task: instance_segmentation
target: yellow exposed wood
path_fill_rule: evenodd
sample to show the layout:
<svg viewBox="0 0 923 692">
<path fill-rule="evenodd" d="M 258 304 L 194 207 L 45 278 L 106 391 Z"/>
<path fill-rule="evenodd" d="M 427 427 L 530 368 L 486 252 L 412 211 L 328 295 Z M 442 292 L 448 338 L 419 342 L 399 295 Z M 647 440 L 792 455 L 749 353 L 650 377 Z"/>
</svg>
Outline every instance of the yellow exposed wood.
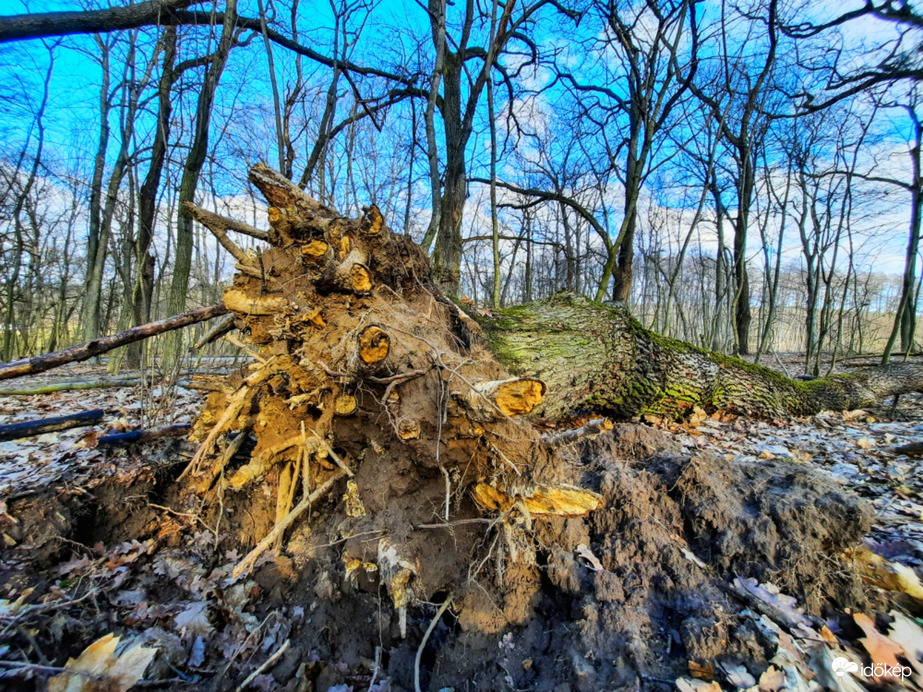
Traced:
<svg viewBox="0 0 923 692">
<path fill-rule="evenodd" d="M 288 304 L 284 297 L 262 297 L 254 299 L 248 296 L 242 291 L 231 288 L 224 292 L 223 301 L 228 309 L 234 312 L 249 315 L 263 316 L 276 314 L 286 309 Z"/>
<path fill-rule="evenodd" d="M 320 240 L 314 239 L 301 248 L 302 255 L 309 259 L 318 259 L 324 257 L 327 253 L 329 249 L 328 243 Z"/>
<path fill-rule="evenodd" d="M 498 407 L 507 415 L 521 415 L 529 413 L 542 401 L 545 390 L 545 386 L 542 381 L 534 379 L 520 379 L 501 384 L 496 390 L 495 401 Z"/>
<path fill-rule="evenodd" d="M 370 272 L 363 266 L 359 264 L 355 264 L 351 269 L 351 281 L 353 290 L 359 293 L 365 293 L 370 291 L 372 287 Z"/>
<path fill-rule="evenodd" d="M 371 365 L 377 364 L 386 358 L 390 350 L 390 338 L 386 332 L 377 326 L 370 326 L 363 330 L 359 337 L 359 353 L 360 357 L 366 364 Z"/>
<path fill-rule="evenodd" d="M 373 204 L 366 211 L 362 229 L 363 232 L 369 235 L 375 235 L 379 233 L 383 227 L 384 221 L 383 217 L 378 207 Z"/>
<path fill-rule="evenodd" d="M 397 428 L 398 436 L 405 441 L 419 438 L 420 434 L 419 424 L 413 420 L 405 420 L 400 422 Z"/>
<path fill-rule="evenodd" d="M 481 506 L 488 510 L 505 512 L 511 508 L 517 501 L 521 501 L 526 510 L 533 515 L 555 515 L 569 517 L 580 517 L 600 508 L 603 502 L 602 496 L 592 491 L 571 486 L 539 486 L 527 496 L 510 496 L 498 489 L 486 483 L 479 483 L 472 492 L 475 501 Z"/>
<path fill-rule="evenodd" d="M 341 416 L 346 416 L 354 414 L 358 408 L 356 396 L 348 394 L 344 394 L 337 397 L 335 404 L 335 414 Z"/>
</svg>

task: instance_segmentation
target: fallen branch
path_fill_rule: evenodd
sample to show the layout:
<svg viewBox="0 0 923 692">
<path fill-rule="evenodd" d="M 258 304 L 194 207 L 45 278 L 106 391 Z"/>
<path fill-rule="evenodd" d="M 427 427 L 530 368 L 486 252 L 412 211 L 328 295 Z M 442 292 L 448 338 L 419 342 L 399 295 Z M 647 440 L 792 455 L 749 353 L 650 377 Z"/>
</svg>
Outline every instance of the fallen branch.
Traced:
<svg viewBox="0 0 923 692">
<path fill-rule="evenodd" d="M 31 388 L 26 387 L 16 388 L 0 389 L 0 396 L 7 396 L 14 395 L 19 396 L 49 394 L 61 391 L 84 390 L 107 388 L 133 387 L 143 382 L 140 378 L 134 377 L 130 379 L 105 379 L 80 382 L 72 381 L 55 383 Z"/>
<path fill-rule="evenodd" d="M 137 430 L 120 433 L 116 433 L 100 436 L 96 443 L 101 446 L 126 444 L 147 441 L 167 437 L 181 437 L 187 435 L 193 427 L 189 424 L 178 424 L 143 430 Z"/>
<path fill-rule="evenodd" d="M 43 355 L 23 359 L 0 365 L 0 380 L 9 379 L 39 373 L 68 363 L 83 361 L 116 348 L 225 314 L 229 310 L 222 304 L 195 309 L 163 320 L 131 328 L 115 334 L 98 338 L 76 346 Z"/>
<path fill-rule="evenodd" d="M 194 345 L 195 349 L 200 349 L 218 339 L 236 328 L 233 314 L 228 314 L 223 317 L 200 339 Z"/>
<path fill-rule="evenodd" d="M 291 524 L 332 488 L 335 483 L 347 474 L 338 472 L 326 481 L 297 505 L 281 522 L 277 523 L 274 527 L 247 556 L 236 565 L 232 572 L 232 577 L 236 579 L 251 568 L 261 554 L 273 544 L 278 536 L 282 535 Z"/>
<path fill-rule="evenodd" d="M 913 442 L 905 445 L 899 446 L 892 449 L 893 453 L 914 456 L 923 455 L 923 442 Z"/>
<path fill-rule="evenodd" d="M 38 419 L 0 426 L 0 441 L 13 440 L 76 427 L 93 425 L 103 418 L 105 411 L 101 409 L 97 409 L 80 413 L 48 418 Z"/>
</svg>

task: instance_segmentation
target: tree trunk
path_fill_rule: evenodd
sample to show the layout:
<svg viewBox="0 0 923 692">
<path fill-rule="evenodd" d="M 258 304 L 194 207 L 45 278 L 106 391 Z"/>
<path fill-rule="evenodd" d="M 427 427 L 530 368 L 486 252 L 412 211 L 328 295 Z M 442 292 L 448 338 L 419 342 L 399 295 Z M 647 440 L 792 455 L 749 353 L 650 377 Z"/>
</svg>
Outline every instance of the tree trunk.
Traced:
<svg viewBox="0 0 923 692">
<path fill-rule="evenodd" d="M 154 235 L 158 193 L 169 142 L 172 111 L 172 86 L 176 78 L 175 63 L 177 48 L 177 33 L 175 27 L 169 27 L 163 32 L 162 43 L 164 52 L 161 75 L 157 90 L 158 104 L 156 126 L 149 167 L 139 192 L 138 201 L 138 232 L 134 249 L 136 265 L 138 269 L 138 281 L 133 285 L 131 305 L 134 325 L 140 325 L 152 320 L 152 306 L 154 287 L 155 259 L 151 251 Z M 129 362 L 137 366 L 141 361 L 141 349 L 140 344 L 129 348 Z"/>
<path fill-rule="evenodd" d="M 174 267 L 168 302 L 168 312 L 175 314 L 185 310 L 192 261 L 193 241 L 193 220 L 183 203 L 194 201 L 200 173 L 208 152 L 209 131 L 215 95 L 231 49 L 234 44 L 234 25 L 237 15 L 237 0 L 228 0 L 222 31 L 217 47 L 208 66 L 198 100 L 195 121 L 195 134 L 184 167 L 179 189 L 179 212 L 177 220 L 177 235 Z M 179 357 L 181 350 L 180 336 L 173 336 L 167 350 L 169 357 Z"/>
<path fill-rule="evenodd" d="M 622 417 L 643 413 L 680 414 L 698 405 L 708 411 L 719 409 L 761 416 L 806 415 L 826 409 L 841 410 L 868 406 L 884 396 L 923 389 L 923 369 L 913 364 L 892 365 L 865 372 L 797 382 L 764 367 L 656 334 L 642 327 L 624 308 L 603 306 L 575 295 L 559 295 L 547 300 L 498 312 L 495 319 L 481 319 L 492 351 L 511 372 L 540 378 L 548 385 L 549 395 L 535 412 L 543 417 L 559 418 L 571 412 L 587 409 Z"/>
</svg>

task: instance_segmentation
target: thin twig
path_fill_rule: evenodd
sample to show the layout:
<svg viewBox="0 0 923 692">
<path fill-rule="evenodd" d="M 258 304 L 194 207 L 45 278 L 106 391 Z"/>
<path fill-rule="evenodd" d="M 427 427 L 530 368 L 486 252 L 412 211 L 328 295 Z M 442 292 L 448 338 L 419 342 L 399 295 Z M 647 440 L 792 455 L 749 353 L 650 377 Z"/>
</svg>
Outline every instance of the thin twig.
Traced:
<svg viewBox="0 0 923 692">
<path fill-rule="evenodd" d="M 280 648 L 252 673 L 237 688 L 237 692 L 241 692 L 259 676 L 267 670 L 280 659 L 290 647 L 290 640 L 286 640 Z"/>
<path fill-rule="evenodd" d="M 452 596 L 450 593 L 446 599 L 440 607 L 426 630 L 416 653 L 414 668 L 414 678 L 415 692 L 421 692 L 420 679 L 420 664 L 424 648 L 431 634 L 439 620 L 452 602 Z"/>
<path fill-rule="evenodd" d="M 484 523 L 489 524 L 494 523 L 495 520 L 486 518 L 469 518 L 446 523 L 424 524 L 413 525 L 414 530 L 433 529 L 451 529 L 457 526 L 471 524 L 479 524 Z"/>
</svg>

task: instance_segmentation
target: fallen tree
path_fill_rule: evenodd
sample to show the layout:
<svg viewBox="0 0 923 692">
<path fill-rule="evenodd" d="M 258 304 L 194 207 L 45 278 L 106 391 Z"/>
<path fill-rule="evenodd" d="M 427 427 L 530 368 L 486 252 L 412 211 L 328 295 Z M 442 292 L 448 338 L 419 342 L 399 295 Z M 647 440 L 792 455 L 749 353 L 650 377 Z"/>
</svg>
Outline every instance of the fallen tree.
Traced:
<svg viewBox="0 0 923 692">
<path fill-rule="evenodd" d="M 642 328 L 628 313 L 567 295 L 473 319 L 440 292 L 431 279 L 426 257 L 409 238 L 391 232 L 374 205 L 359 219 L 345 219 L 263 165 L 256 165 L 249 178 L 269 201 L 269 247 L 257 256 L 241 251 L 226 234 L 240 225 L 190 207 L 192 214 L 215 232 L 237 260 L 238 273 L 223 297 L 236 326 L 256 349 L 257 362 L 247 372 L 230 378 L 224 391 L 211 394 L 195 429 L 201 445 L 182 477 L 196 502 L 204 496 L 218 513 L 230 508 L 235 540 L 253 548 L 232 573 L 244 577 L 268 559 L 281 570 L 310 576 L 318 595 L 338 579 L 344 588 L 386 589 L 398 618 L 400 636 L 406 635 L 408 611 L 416 602 L 452 600 L 461 628 L 493 633 L 530 617 L 546 568 L 556 584 L 574 584 L 578 555 L 586 556 L 591 544 L 604 549 L 600 565 L 609 571 L 618 561 L 613 545 L 598 543 L 618 523 L 613 512 L 623 486 L 566 459 L 575 442 L 612 430 L 609 421 L 595 419 L 577 430 L 541 434 L 533 419 L 562 419 L 587 409 L 624 417 L 645 411 L 680 413 L 697 405 L 772 416 L 867 403 L 871 397 L 919 389 L 918 371 L 904 366 L 798 384 L 766 369 L 660 337 Z M 862 533 L 861 514 L 845 499 L 819 500 L 828 489 L 794 504 L 794 514 L 842 501 L 851 507 L 842 521 L 831 521 L 827 548 L 845 547 Z M 779 570 L 783 554 L 766 559 Z"/>
<path fill-rule="evenodd" d="M 888 396 L 923 390 L 923 368 L 915 364 L 891 364 L 855 373 L 834 375 L 802 382 L 790 379 L 768 368 L 662 336 L 644 328 L 625 308 L 600 305 L 580 296 L 563 294 L 532 304 L 499 311 L 481 318 L 492 352 L 513 373 L 526 373 L 543 379 L 552 393 L 536 411 L 544 417 L 557 418 L 579 409 L 587 409 L 627 418 L 644 412 L 680 414 L 698 405 L 707 411 L 728 410 L 744 414 L 771 417 L 814 414 L 823 410 L 849 410 L 868 406 Z"/>
</svg>

